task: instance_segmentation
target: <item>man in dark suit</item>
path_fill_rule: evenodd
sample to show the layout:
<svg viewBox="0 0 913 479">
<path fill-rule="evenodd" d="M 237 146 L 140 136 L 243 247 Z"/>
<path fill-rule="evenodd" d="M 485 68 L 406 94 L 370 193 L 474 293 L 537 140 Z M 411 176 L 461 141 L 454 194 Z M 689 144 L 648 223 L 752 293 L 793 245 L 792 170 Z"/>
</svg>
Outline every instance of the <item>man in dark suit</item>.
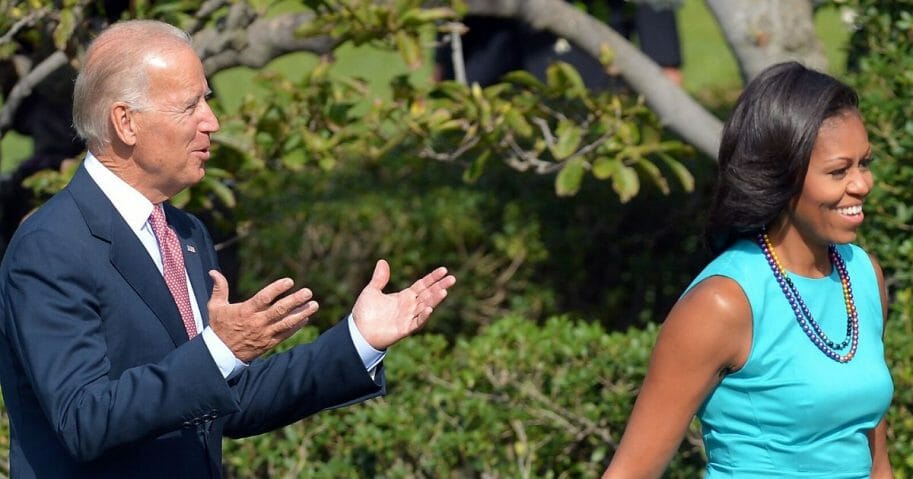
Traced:
<svg viewBox="0 0 913 479">
<path fill-rule="evenodd" d="M 229 304 L 226 279 L 218 272 L 213 244 L 200 221 L 164 202 L 202 178 L 212 135 L 220 126 L 206 100 L 209 91 L 203 68 L 185 33 L 160 22 L 136 21 L 117 24 L 102 33 L 88 49 L 74 92 L 74 124 L 89 146 L 89 153 L 70 184 L 20 226 L 0 266 L 0 381 L 11 424 L 11 476 L 18 478 L 181 478 L 220 477 L 222 436 L 241 437 L 272 430 L 319 411 L 383 394 L 385 387 L 382 360 L 386 348 L 420 328 L 456 280 L 440 267 L 398 294 L 382 293 L 390 275 L 387 263 L 379 260 L 372 278 L 356 300 L 352 314 L 311 343 L 265 359 L 256 359 L 303 326 L 318 307 L 307 288 L 289 292 L 294 283 L 288 277 L 271 283 L 246 302 Z"/>
</svg>

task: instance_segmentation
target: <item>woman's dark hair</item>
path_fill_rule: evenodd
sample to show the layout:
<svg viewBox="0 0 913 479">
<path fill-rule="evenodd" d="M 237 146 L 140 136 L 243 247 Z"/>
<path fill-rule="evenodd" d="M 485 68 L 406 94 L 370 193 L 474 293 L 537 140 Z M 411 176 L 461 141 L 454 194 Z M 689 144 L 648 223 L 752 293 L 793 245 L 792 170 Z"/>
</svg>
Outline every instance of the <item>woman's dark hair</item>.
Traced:
<svg viewBox="0 0 913 479">
<path fill-rule="evenodd" d="M 739 238 L 752 236 L 774 220 L 801 191 L 811 154 L 820 128 L 824 121 L 849 109 L 855 110 L 858 106 L 858 97 L 850 87 L 827 75 L 807 68 L 796 62 L 787 62 L 770 66 L 752 80 L 741 95 L 724 127 L 718 156 L 719 173 L 716 193 L 712 203 L 707 230 L 707 241 L 714 255 L 719 254 Z"/>
</svg>

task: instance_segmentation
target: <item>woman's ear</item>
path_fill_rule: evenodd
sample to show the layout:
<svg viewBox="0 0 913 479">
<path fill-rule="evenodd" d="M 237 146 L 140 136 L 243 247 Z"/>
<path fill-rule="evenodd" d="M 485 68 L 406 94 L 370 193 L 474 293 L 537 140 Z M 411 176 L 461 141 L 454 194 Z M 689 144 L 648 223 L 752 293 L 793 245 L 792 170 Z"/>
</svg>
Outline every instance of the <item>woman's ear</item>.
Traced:
<svg viewBox="0 0 913 479">
<path fill-rule="evenodd" d="M 135 146 L 137 134 L 135 119 L 135 111 L 130 108 L 126 103 L 121 102 L 117 102 L 112 105 L 110 112 L 110 121 L 113 127 L 114 138 L 111 138 L 112 141 L 118 140 L 125 145 L 130 146 Z"/>
</svg>

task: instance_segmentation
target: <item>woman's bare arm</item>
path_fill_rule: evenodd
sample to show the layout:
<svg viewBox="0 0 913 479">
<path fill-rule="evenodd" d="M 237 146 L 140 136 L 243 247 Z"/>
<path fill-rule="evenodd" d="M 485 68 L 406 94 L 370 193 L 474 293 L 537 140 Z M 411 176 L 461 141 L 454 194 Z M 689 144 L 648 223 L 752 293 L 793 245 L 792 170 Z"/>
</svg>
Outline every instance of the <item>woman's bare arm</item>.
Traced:
<svg viewBox="0 0 913 479">
<path fill-rule="evenodd" d="M 648 370 L 622 439 L 602 479 L 635 479 L 660 477 L 677 449 L 697 409 L 725 373 L 741 368 L 749 355 L 752 333 L 751 310 L 743 291 L 734 280 L 714 275 L 699 283 L 676 304 L 663 324 L 654 349 Z"/>
</svg>

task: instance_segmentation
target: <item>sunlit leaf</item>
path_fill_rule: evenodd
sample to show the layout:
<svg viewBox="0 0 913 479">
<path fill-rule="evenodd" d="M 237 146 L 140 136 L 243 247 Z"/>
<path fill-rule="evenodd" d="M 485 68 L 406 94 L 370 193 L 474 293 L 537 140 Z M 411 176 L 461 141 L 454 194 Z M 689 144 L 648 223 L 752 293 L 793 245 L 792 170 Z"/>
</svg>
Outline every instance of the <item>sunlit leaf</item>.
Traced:
<svg viewBox="0 0 913 479">
<path fill-rule="evenodd" d="M 421 66 L 423 59 L 423 51 L 417 38 L 402 30 L 396 33 L 395 37 L 397 48 L 406 63 L 413 71 Z"/>
<path fill-rule="evenodd" d="M 592 172 L 597 179 L 604 180 L 608 179 L 622 167 L 622 163 L 619 159 L 602 156 L 593 161 Z"/>
<path fill-rule="evenodd" d="M 557 176 L 555 182 L 556 194 L 559 196 L 571 196 L 575 194 L 579 191 L 585 171 L 583 159 L 576 158 L 565 163 L 563 167 Z"/>
<path fill-rule="evenodd" d="M 67 8 L 61 10 L 59 13 L 60 20 L 53 33 L 54 45 L 59 50 L 65 50 L 68 42 L 76 26 L 76 17 L 73 8 Z"/>
<path fill-rule="evenodd" d="M 548 67 L 546 71 L 547 84 L 549 88 L 561 92 L 568 97 L 576 97 L 585 96 L 588 92 L 580 75 L 574 67 L 564 62 L 556 62 Z"/>
<path fill-rule="evenodd" d="M 521 85 L 536 91 L 543 89 L 545 86 L 539 79 L 530 73 L 525 71 L 518 71 L 520 70 L 507 73 L 507 74 L 502 77 L 504 81 Z"/>
<path fill-rule="evenodd" d="M 634 163 L 634 167 L 638 169 L 641 173 L 652 181 L 662 193 L 669 194 L 670 189 L 667 181 L 658 167 L 650 161 L 646 159 L 642 159 Z"/>
<path fill-rule="evenodd" d="M 556 139 L 555 144 L 550 145 L 550 151 L 556 160 L 567 158 L 577 151 L 582 139 L 583 133 L 582 129 L 572 121 L 568 120 L 561 120 L 556 130 Z"/>
<path fill-rule="evenodd" d="M 686 192 L 693 192 L 695 185 L 695 181 L 693 176 L 689 170 L 684 165 L 667 154 L 659 154 L 660 157 L 675 176 Z"/>
<path fill-rule="evenodd" d="M 491 154 L 491 150 L 483 150 L 472 162 L 469 167 L 464 171 L 463 178 L 466 181 L 472 183 L 478 180 L 484 171 L 485 165 Z"/>
<path fill-rule="evenodd" d="M 520 137 L 531 137 L 534 131 L 532 125 L 528 122 L 523 114 L 519 110 L 512 108 L 505 112 L 505 119 L 509 127 Z"/>
<path fill-rule="evenodd" d="M 600 46 L 598 59 L 602 65 L 608 67 L 613 63 L 615 58 L 615 54 L 614 50 L 609 47 L 608 44 L 603 43 Z"/>
<path fill-rule="evenodd" d="M 639 193 L 640 185 L 637 173 L 633 168 L 626 166 L 622 166 L 611 176 L 613 189 L 618 194 L 621 201 L 626 202 L 635 196 Z"/>
</svg>

